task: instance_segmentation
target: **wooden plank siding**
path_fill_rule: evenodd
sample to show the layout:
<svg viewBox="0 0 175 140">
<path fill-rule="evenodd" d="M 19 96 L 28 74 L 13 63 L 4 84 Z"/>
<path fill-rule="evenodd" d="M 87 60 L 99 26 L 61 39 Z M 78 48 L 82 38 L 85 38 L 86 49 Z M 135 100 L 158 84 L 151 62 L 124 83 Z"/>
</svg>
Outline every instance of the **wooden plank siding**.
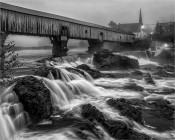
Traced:
<svg viewBox="0 0 175 140">
<path fill-rule="evenodd" d="M 66 26 L 68 28 L 69 34 L 69 38 L 78 39 L 99 39 L 102 37 L 104 41 L 126 42 L 133 42 L 133 40 L 134 34 L 126 32 L 116 31 L 112 31 L 112 29 L 98 25 L 93 24 L 80 21 L 71 19 L 73 20 L 68 19 L 62 20 L 67 17 L 59 19 L 59 15 L 57 18 L 56 15 L 46 14 L 48 16 L 44 16 L 44 13 L 37 11 L 31 10 L 31 11 L 28 9 L 22 8 L 15 9 L 15 6 L 13 6 L 6 4 L 6 8 L 3 8 L 3 6 L 0 6 L 0 30 L 6 32 L 13 34 L 30 35 L 45 36 L 60 35 L 60 31 L 62 27 L 62 26 Z"/>
</svg>

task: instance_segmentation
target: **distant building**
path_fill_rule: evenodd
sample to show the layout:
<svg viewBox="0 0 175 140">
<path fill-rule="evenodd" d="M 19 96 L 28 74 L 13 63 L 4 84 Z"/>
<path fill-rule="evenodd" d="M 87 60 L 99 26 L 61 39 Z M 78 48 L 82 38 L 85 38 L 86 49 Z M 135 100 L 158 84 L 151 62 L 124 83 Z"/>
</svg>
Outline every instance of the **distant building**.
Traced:
<svg viewBox="0 0 175 140">
<path fill-rule="evenodd" d="M 175 38 L 174 34 L 175 28 L 175 22 L 174 22 L 158 23 L 158 21 L 154 30 L 153 35 L 154 40 L 162 41 L 167 42 L 174 43 Z"/>
<path fill-rule="evenodd" d="M 119 22 L 118 27 L 118 29 L 121 30 L 134 33 L 135 34 L 135 38 L 138 39 L 144 38 L 147 34 L 148 33 L 144 32 L 144 26 L 142 20 L 142 15 L 141 10 L 140 8 L 139 21 L 138 23 L 132 23 L 120 24 Z"/>
<path fill-rule="evenodd" d="M 154 34 L 174 34 L 174 32 L 175 22 L 171 22 L 161 23 L 157 22 L 156 26 L 154 30 Z"/>
</svg>

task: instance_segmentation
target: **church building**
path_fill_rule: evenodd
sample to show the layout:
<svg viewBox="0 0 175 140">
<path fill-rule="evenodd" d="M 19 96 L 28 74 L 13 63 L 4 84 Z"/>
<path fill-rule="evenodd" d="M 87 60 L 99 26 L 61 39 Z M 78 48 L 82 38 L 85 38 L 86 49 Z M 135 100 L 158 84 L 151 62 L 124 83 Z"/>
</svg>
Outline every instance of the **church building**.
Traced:
<svg viewBox="0 0 175 140">
<path fill-rule="evenodd" d="M 139 21 L 138 23 L 132 23 L 120 24 L 119 22 L 118 27 L 118 29 L 121 30 L 134 33 L 135 34 L 135 38 L 137 39 L 141 39 L 145 37 L 147 35 L 144 31 L 144 26 L 142 20 L 142 15 L 141 10 L 140 8 Z"/>
</svg>

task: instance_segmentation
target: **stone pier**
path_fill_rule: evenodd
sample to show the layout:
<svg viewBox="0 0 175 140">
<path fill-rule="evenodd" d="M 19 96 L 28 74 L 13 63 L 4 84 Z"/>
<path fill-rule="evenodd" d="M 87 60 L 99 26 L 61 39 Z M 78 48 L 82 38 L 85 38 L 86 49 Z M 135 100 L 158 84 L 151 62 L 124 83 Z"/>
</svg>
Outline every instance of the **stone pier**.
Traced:
<svg viewBox="0 0 175 140">
<path fill-rule="evenodd" d="M 55 57 L 59 57 L 67 55 L 68 47 L 67 49 L 67 44 L 68 40 L 66 36 L 54 36 L 50 37 L 50 38 L 52 45 L 53 43 L 52 52 L 52 56 Z"/>
<path fill-rule="evenodd" d="M 103 45 L 103 41 L 99 40 L 92 39 L 94 40 L 88 40 L 89 46 L 88 51 L 91 52 L 96 52 L 102 49 Z"/>
</svg>

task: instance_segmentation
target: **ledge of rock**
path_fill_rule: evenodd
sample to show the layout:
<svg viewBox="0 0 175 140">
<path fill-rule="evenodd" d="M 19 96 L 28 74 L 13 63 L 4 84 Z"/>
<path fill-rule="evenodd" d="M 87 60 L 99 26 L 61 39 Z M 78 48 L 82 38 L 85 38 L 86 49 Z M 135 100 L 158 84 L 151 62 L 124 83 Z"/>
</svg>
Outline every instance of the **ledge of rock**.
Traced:
<svg viewBox="0 0 175 140">
<path fill-rule="evenodd" d="M 14 90 L 18 97 L 20 101 L 23 105 L 24 106 L 24 110 L 29 113 L 32 122 L 36 123 L 41 121 L 41 120 L 49 118 L 52 113 L 51 92 L 50 94 L 50 92 L 45 86 L 42 81 L 32 76 L 25 76 L 27 77 L 18 78 L 16 82 L 16 84 L 13 90 Z"/>
<path fill-rule="evenodd" d="M 87 65 L 85 64 L 83 64 L 78 66 L 75 68 L 81 69 L 85 71 L 89 74 L 95 79 L 103 77 L 110 78 L 115 78 L 115 76 L 111 74 L 104 74 L 97 70 L 91 68 Z"/>
<path fill-rule="evenodd" d="M 37 75 L 38 76 L 47 78 L 50 72 L 51 72 L 54 78 L 57 79 L 61 79 L 60 73 L 58 69 L 51 67 L 49 67 L 44 65 L 40 67 L 35 70 L 34 75 Z"/>
<path fill-rule="evenodd" d="M 105 115 L 101 112 L 94 106 L 93 106 L 90 104 L 84 104 L 86 105 L 82 105 L 82 117 L 89 120 L 90 122 L 94 122 L 94 121 L 98 123 L 103 126 L 110 135 L 116 139 L 122 140 L 125 139 L 133 139 L 146 140 L 150 140 L 152 139 L 148 136 L 144 134 L 136 132 L 137 131 L 131 130 L 133 129 L 129 127 L 129 125 L 124 122 L 121 121 L 111 120 L 105 117 Z"/>
<path fill-rule="evenodd" d="M 119 99 L 109 99 L 107 102 L 107 104 L 111 106 L 120 111 L 121 115 L 122 115 L 134 120 L 135 121 L 141 124 L 144 124 L 143 121 L 141 109 L 140 107 L 133 107 L 130 102 L 131 101 L 127 101 L 126 99 L 121 98 Z"/>
<path fill-rule="evenodd" d="M 94 63 L 97 67 L 101 69 L 101 68 L 104 69 L 134 69 L 139 68 L 139 64 L 138 60 L 131 58 L 128 57 L 123 55 L 115 55 L 110 51 L 105 49 L 103 50 L 98 52 L 94 54 Z"/>
</svg>

